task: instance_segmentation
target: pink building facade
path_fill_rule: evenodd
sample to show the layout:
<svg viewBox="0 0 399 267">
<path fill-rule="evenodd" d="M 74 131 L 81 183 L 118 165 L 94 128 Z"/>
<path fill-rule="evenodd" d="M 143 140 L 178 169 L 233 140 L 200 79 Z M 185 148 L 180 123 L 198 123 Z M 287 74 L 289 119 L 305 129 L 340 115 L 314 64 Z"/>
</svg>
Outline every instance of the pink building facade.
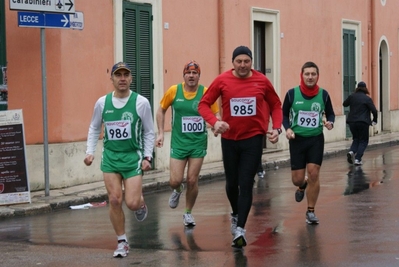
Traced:
<svg viewBox="0 0 399 267">
<path fill-rule="evenodd" d="M 350 137 L 345 122 L 345 110 L 341 104 L 348 94 L 352 92 L 359 81 L 366 81 L 380 116 L 378 125 L 370 129 L 370 135 L 399 131 L 398 83 L 399 71 L 399 21 L 393 20 L 399 12 L 399 0 L 326 0 L 322 1 L 304 0 L 203 0 L 199 1 L 175 0 L 171 1 L 151 0 L 73 0 L 75 10 L 84 14 L 84 26 L 83 30 L 63 29 L 45 29 L 46 90 L 47 106 L 43 104 L 42 59 L 42 29 L 18 27 L 18 10 L 10 10 L 11 0 L 0 0 L 0 65 L 2 69 L 0 83 L 3 104 L 8 110 L 23 109 L 29 178 L 32 191 L 44 188 L 43 125 L 45 119 L 43 114 L 47 115 L 50 176 L 50 187 L 57 188 L 102 180 L 100 169 L 101 143 L 100 139 L 94 165 L 88 168 L 83 164 L 87 133 L 95 101 L 101 96 L 112 90 L 109 70 L 116 61 L 126 61 L 133 66 L 134 85 L 132 89 L 148 97 L 155 113 L 162 95 L 171 85 L 182 82 L 182 68 L 187 61 L 193 59 L 201 64 L 201 83 L 207 87 L 218 74 L 232 67 L 231 54 L 236 46 L 245 45 L 252 49 L 254 57 L 254 68 L 263 72 L 269 77 L 282 100 L 289 89 L 299 84 L 300 67 L 307 61 L 314 61 L 320 68 L 319 85 L 330 92 L 336 116 L 335 129 L 326 133 L 326 142 L 343 140 Z M 165 148 L 155 150 L 154 168 L 162 170 L 168 168 L 170 135 L 166 135 Z M 209 147 L 205 162 L 221 161 L 220 139 L 209 135 Z M 277 145 L 267 144 L 265 149 L 288 149 L 288 142 L 281 137 Z M 170 130 L 170 112 L 166 119 L 166 131 Z"/>
</svg>

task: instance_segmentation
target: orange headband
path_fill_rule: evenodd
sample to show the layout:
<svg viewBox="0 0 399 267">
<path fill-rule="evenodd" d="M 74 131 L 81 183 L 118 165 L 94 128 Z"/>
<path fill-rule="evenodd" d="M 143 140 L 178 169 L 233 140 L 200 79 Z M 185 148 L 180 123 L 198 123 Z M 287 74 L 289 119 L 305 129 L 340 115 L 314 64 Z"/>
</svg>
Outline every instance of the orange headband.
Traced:
<svg viewBox="0 0 399 267">
<path fill-rule="evenodd" d="M 193 60 L 189 61 L 189 62 L 185 64 L 183 71 L 183 75 L 189 72 L 190 71 L 194 70 L 198 72 L 199 76 L 201 74 L 201 70 L 199 65 L 196 61 Z"/>
</svg>

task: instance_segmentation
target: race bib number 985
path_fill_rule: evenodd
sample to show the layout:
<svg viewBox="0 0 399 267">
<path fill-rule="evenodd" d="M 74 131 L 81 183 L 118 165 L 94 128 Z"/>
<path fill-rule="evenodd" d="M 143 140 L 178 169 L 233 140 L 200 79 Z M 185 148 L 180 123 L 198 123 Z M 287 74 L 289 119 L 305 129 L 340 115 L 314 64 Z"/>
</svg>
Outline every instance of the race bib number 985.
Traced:
<svg viewBox="0 0 399 267">
<path fill-rule="evenodd" d="M 319 112 L 315 111 L 299 111 L 297 125 L 304 127 L 311 128 L 316 128 L 319 126 L 319 122 L 320 118 Z"/>
<path fill-rule="evenodd" d="M 182 132 L 185 133 L 189 133 L 204 132 L 204 121 L 202 117 L 200 116 L 185 116 L 187 117 L 182 117 Z"/>
<path fill-rule="evenodd" d="M 256 97 L 244 97 L 242 98 L 232 98 L 230 101 L 231 116 L 252 116 L 256 115 Z"/>
<path fill-rule="evenodd" d="M 108 140 L 123 140 L 130 139 L 132 135 L 131 134 L 131 124 L 129 120 L 124 120 L 120 121 L 115 121 L 105 122 L 105 127 L 107 134 Z"/>
</svg>

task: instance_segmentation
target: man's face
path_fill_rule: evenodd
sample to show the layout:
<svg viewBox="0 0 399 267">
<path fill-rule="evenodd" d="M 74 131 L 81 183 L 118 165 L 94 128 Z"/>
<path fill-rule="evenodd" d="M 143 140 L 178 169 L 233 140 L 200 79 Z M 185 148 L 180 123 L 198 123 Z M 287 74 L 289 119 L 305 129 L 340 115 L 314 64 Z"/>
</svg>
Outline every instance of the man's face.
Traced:
<svg viewBox="0 0 399 267">
<path fill-rule="evenodd" d="M 185 84 L 189 86 L 190 87 L 196 87 L 198 84 L 200 76 L 198 72 L 195 70 L 188 70 L 183 76 Z"/>
<path fill-rule="evenodd" d="M 121 70 L 117 70 L 111 77 L 111 80 L 116 90 L 121 91 L 129 90 L 130 89 L 130 85 L 132 81 L 132 77 L 130 72 L 124 69 L 119 69 Z"/>
<path fill-rule="evenodd" d="M 238 55 L 233 61 L 233 65 L 236 75 L 240 78 L 244 78 L 249 77 L 251 70 L 252 65 L 252 61 L 250 57 L 248 55 L 242 54 L 243 55 Z"/>
<path fill-rule="evenodd" d="M 313 67 L 309 67 L 311 68 L 305 68 L 303 71 L 302 76 L 303 80 L 307 87 L 311 88 L 315 86 L 318 80 L 318 78 L 317 69 Z"/>
</svg>

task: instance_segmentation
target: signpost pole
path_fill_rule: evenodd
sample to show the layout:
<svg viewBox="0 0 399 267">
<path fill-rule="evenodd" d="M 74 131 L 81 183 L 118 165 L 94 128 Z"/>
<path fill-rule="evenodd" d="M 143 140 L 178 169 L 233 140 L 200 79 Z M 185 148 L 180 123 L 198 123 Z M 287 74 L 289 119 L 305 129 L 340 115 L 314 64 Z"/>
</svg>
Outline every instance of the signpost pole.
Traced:
<svg viewBox="0 0 399 267">
<path fill-rule="evenodd" d="M 40 28 L 41 42 L 41 57 L 42 79 L 42 99 L 43 121 L 43 133 L 44 155 L 44 163 L 45 185 L 45 196 L 50 196 L 49 189 L 49 169 L 48 146 L 48 136 L 47 113 L 47 99 L 46 76 L 46 51 L 45 28 Z"/>
<path fill-rule="evenodd" d="M 43 125 L 44 164 L 45 192 L 45 196 L 50 196 L 49 171 L 48 138 L 47 102 L 46 73 L 46 47 L 45 28 L 53 28 L 76 29 L 82 30 L 84 26 L 83 13 L 81 12 L 75 12 L 74 1 L 76 0 L 55 1 L 49 5 L 44 1 L 20 1 L 10 0 L 10 10 L 17 10 L 40 11 L 38 12 L 18 12 L 18 26 L 23 27 L 40 27 L 41 45 L 41 58 L 42 80 L 42 103 Z"/>
</svg>

